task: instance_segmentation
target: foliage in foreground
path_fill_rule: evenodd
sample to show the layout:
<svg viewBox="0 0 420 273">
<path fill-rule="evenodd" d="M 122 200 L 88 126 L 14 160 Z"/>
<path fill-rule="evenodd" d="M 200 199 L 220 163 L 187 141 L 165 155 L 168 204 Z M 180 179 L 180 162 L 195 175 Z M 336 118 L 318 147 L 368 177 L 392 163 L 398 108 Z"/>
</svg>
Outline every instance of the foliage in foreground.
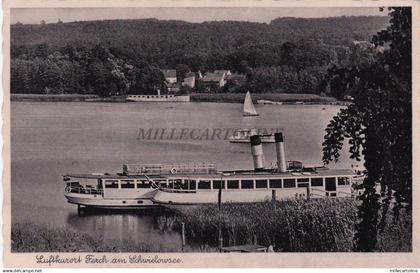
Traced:
<svg viewBox="0 0 420 273">
<path fill-rule="evenodd" d="M 370 251 L 375 250 L 377 234 L 386 228 L 388 211 L 392 208 L 397 222 L 401 210 L 408 211 L 411 216 L 412 204 L 412 84 L 411 8 L 405 7 L 389 8 L 391 19 L 388 28 L 380 32 L 372 39 L 376 46 L 387 47 L 374 63 L 363 63 L 350 67 L 335 70 L 332 74 L 341 84 L 341 89 L 350 90 L 354 98 L 353 103 L 347 109 L 342 109 L 330 122 L 326 130 L 325 140 L 323 144 L 323 160 L 325 164 L 338 160 L 345 139 L 349 139 L 351 158 L 360 160 L 363 154 L 365 171 L 365 178 L 363 182 L 364 193 L 361 197 L 362 202 L 359 208 L 359 219 L 355 239 L 357 243 L 355 249 L 359 251 Z M 380 187 L 380 196 L 378 192 L 378 183 Z"/>
<path fill-rule="evenodd" d="M 291 252 L 345 252 L 353 250 L 353 239 L 355 231 L 355 225 L 357 218 L 357 201 L 349 199 L 315 199 L 311 200 L 290 200 L 284 201 L 247 204 L 238 204 L 230 203 L 222 205 L 222 211 L 220 216 L 216 205 L 210 205 L 183 211 L 176 215 L 174 219 L 164 217 L 160 220 L 161 225 L 170 226 L 176 230 L 180 230 L 181 223 L 185 222 L 187 244 L 195 244 L 202 247 L 218 245 L 218 228 L 221 227 L 225 246 L 255 243 L 266 246 L 272 245 L 276 251 Z M 411 218 L 406 215 L 402 215 L 395 223 L 390 217 L 387 227 L 378 237 L 379 243 L 374 251 L 411 251 Z"/>
<path fill-rule="evenodd" d="M 94 238 L 84 233 L 76 232 L 71 229 L 50 227 L 38 225 L 31 223 L 16 223 L 12 225 L 11 233 L 12 247 L 12 252 L 174 252 L 179 251 L 179 246 L 171 245 L 164 246 L 155 244 L 153 242 L 143 243 L 136 243 L 127 240 L 123 241 L 105 241 L 100 238 Z"/>
</svg>

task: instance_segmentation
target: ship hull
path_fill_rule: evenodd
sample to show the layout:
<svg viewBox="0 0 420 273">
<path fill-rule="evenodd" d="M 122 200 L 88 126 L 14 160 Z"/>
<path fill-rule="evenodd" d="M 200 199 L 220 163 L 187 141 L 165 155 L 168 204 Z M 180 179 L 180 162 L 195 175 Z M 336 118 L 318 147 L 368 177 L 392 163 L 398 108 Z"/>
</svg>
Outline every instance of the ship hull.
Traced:
<svg viewBox="0 0 420 273">
<path fill-rule="evenodd" d="M 158 205 L 152 202 L 150 198 L 137 198 L 133 199 L 129 198 L 123 199 L 109 199 L 105 198 L 101 195 L 86 194 L 72 193 L 66 193 L 65 196 L 69 203 L 85 207 L 107 209 L 139 209 L 155 207 Z"/>
<path fill-rule="evenodd" d="M 243 117 L 255 117 L 260 115 L 258 114 L 251 114 L 245 113 L 244 112 Z"/>
<path fill-rule="evenodd" d="M 222 190 L 221 199 L 221 203 L 251 203 L 264 202 L 273 200 L 273 195 L 276 200 L 295 198 L 306 198 L 306 188 L 290 188 L 292 189 L 270 190 Z M 201 205 L 217 204 L 219 199 L 219 190 L 198 191 L 194 193 L 188 192 L 190 193 L 170 192 L 171 191 L 159 190 L 151 200 L 155 203 L 170 208 L 176 208 L 200 206 Z"/>
<path fill-rule="evenodd" d="M 250 138 L 246 138 L 238 139 L 240 138 L 236 139 L 233 138 L 229 140 L 232 143 L 250 143 Z M 261 137 L 261 143 L 275 143 L 274 135 L 269 137 Z"/>
</svg>

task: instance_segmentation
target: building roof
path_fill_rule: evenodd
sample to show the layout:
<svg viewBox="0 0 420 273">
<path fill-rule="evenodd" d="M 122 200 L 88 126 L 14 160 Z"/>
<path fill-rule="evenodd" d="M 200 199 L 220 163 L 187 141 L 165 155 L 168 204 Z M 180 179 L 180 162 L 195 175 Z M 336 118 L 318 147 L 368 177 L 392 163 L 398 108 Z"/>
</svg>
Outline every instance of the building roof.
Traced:
<svg viewBox="0 0 420 273">
<path fill-rule="evenodd" d="M 215 73 L 206 73 L 204 77 L 200 80 L 207 82 L 220 82 L 224 77 L 224 75 L 223 74 Z"/>
<path fill-rule="evenodd" d="M 230 74 L 230 70 L 215 70 L 214 73 L 219 74 Z"/>
<path fill-rule="evenodd" d="M 174 69 L 162 69 L 161 71 L 164 75 L 165 78 L 176 78 L 176 70 Z"/>
<path fill-rule="evenodd" d="M 226 77 L 228 80 L 239 81 L 245 81 L 246 79 L 246 75 L 242 74 L 238 74 L 234 73 L 234 74 L 229 75 Z"/>
</svg>

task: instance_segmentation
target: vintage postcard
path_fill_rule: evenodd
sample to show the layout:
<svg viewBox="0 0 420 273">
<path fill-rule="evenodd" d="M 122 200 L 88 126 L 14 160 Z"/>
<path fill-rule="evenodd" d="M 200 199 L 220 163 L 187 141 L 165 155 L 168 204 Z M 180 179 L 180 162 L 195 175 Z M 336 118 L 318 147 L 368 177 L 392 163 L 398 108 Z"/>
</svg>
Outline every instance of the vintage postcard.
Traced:
<svg viewBox="0 0 420 273">
<path fill-rule="evenodd" d="M 410 268 L 419 266 L 418 209 L 418 149 L 419 35 L 420 3 L 416 1 L 112 1 L 10 1 L 4 1 L 3 48 L 3 263 L 6 268 L 157 267 L 373 267 Z"/>
</svg>

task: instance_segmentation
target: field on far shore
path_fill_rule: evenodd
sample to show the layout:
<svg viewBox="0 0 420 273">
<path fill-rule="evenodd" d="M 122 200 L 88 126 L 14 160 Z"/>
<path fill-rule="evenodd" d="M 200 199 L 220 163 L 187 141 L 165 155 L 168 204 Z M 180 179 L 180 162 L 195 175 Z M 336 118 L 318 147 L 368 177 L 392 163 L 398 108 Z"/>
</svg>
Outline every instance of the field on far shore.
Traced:
<svg viewBox="0 0 420 273">
<path fill-rule="evenodd" d="M 108 102 L 123 102 L 122 97 L 101 98 L 96 95 L 68 94 L 63 94 L 59 95 L 53 94 L 11 94 L 11 101 L 39 101 L 54 102 L 58 101 L 63 102 L 80 101 L 93 102 L 97 101 Z M 302 102 L 308 104 L 335 104 L 339 103 L 334 97 L 324 97 L 314 94 L 300 94 L 278 93 L 265 93 L 263 94 L 251 94 L 255 104 L 259 100 L 267 100 L 275 102 L 293 103 L 298 102 Z M 245 94 L 239 93 L 190 93 L 192 103 L 193 102 L 212 102 L 235 103 L 243 103 Z"/>
</svg>

